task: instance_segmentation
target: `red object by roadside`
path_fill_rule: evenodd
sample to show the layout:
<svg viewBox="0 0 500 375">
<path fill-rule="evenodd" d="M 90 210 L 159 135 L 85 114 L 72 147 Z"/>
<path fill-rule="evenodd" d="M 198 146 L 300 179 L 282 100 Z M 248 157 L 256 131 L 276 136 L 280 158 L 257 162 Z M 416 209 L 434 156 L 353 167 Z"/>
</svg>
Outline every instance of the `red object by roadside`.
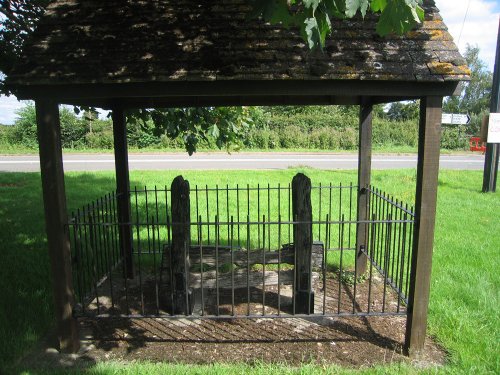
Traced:
<svg viewBox="0 0 500 375">
<path fill-rule="evenodd" d="M 486 144 L 483 142 L 481 142 L 481 138 L 479 137 L 471 137 L 470 140 L 470 151 L 479 151 L 484 153 L 486 150 Z"/>
</svg>

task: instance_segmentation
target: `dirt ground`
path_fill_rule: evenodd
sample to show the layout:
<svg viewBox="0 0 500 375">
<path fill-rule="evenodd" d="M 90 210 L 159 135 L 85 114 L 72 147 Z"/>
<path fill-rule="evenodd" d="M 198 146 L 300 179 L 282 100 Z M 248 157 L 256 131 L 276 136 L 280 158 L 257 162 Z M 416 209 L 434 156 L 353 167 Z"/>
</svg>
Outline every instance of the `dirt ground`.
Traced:
<svg viewBox="0 0 500 375">
<path fill-rule="evenodd" d="M 78 354 L 66 355 L 58 353 L 52 346 L 53 341 L 49 336 L 20 363 L 21 368 L 84 368 L 108 360 L 127 361 L 146 360 L 156 362 L 200 364 L 221 363 L 285 363 L 294 367 L 305 363 L 334 364 L 354 368 L 411 360 L 402 354 L 405 320 L 401 317 L 325 318 L 303 319 L 297 318 L 275 319 L 253 319 L 195 320 L 181 319 L 171 320 L 159 318 L 127 319 L 80 319 L 82 347 Z M 446 362 L 446 353 L 428 337 L 425 351 L 417 360 L 417 366 L 440 366 Z"/>
<path fill-rule="evenodd" d="M 226 363 L 279 363 L 297 367 L 307 362 L 322 365 L 334 364 L 354 368 L 368 367 L 373 365 L 411 361 L 402 353 L 406 319 L 404 315 L 337 317 L 318 316 L 306 319 L 293 316 L 293 287 L 271 285 L 261 288 L 246 289 L 235 294 L 227 291 L 218 294 L 206 289 L 204 296 L 196 295 L 192 319 L 164 317 L 128 319 L 124 318 L 95 318 L 92 313 L 168 314 L 158 302 L 155 285 L 152 279 L 136 285 L 132 282 L 125 288 L 119 284 L 113 285 L 104 283 L 99 290 L 99 302 L 96 298 L 87 306 L 86 311 L 91 316 L 79 319 L 82 348 L 78 354 L 66 355 L 58 353 L 53 347 L 53 341 L 49 336 L 19 364 L 23 368 L 88 367 L 96 363 L 108 361 L 144 361 L 197 364 Z M 315 314 L 382 313 L 404 314 L 405 307 L 380 276 L 374 276 L 370 282 L 359 283 L 356 288 L 351 284 L 340 283 L 334 275 L 327 278 L 325 283 L 318 279 L 313 282 L 314 298 L 314 310 Z M 439 366 L 446 362 L 446 353 L 428 337 L 424 353 L 417 359 L 412 359 L 419 366 Z M 282 318 L 214 318 L 218 313 L 238 316 L 267 314 L 281 314 Z M 200 319 L 195 317 L 202 313 L 212 315 L 213 319 Z M 111 302 L 113 294 L 106 294 L 110 290 L 114 290 L 114 307 Z"/>
</svg>

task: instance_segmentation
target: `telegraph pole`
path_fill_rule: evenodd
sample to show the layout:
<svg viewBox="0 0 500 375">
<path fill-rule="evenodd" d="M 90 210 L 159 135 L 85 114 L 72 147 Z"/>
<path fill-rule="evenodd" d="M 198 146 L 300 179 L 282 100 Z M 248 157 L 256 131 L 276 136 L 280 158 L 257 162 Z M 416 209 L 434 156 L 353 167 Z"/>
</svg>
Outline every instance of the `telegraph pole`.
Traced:
<svg viewBox="0 0 500 375">
<path fill-rule="evenodd" d="M 499 143 L 487 143 L 486 149 L 483 179 L 483 185 L 482 192 L 496 192 L 496 184 L 498 171 L 499 157 Z M 490 113 L 500 113 L 500 43 L 500 18 L 499 20 L 499 28 L 497 36 L 497 42 L 495 63 L 494 67 L 493 82 L 490 105 Z"/>
</svg>

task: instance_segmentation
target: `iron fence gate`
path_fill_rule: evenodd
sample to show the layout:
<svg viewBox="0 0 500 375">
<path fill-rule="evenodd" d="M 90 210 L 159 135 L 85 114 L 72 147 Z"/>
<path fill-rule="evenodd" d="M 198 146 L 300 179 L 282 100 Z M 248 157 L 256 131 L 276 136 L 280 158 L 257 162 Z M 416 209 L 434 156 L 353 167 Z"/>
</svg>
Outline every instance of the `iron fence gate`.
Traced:
<svg viewBox="0 0 500 375">
<path fill-rule="evenodd" d="M 131 222 L 119 223 L 117 212 L 117 194 L 111 193 L 74 212 L 69 223 L 76 299 L 74 310 L 75 316 L 116 317 L 250 318 L 263 317 L 399 315 L 406 314 L 414 219 L 413 209 L 373 187 L 367 187 L 369 220 L 357 220 L 357 185 L 320 185 L 310 188 L 311 219 L 303 221 L 293 211 L 293 188 L 290 184 L 273 186 L 196 187 L 188 193 L 188 222 L 178 220 L 171 204 L 173 191 L 168 188 L 134 188 L 127 196 L 131 205 Z M 310 231 L 310 246 L 295 246 L 294 237 L 302 230 Z M 132 239 L 132 256 L 126 256 L 120 236 L 128 232 Z M 365 273 L 356 275 L 356 264 L 359 260 L 360 251 L 368 261 Z M 365 223 L 366 235 L 362 244 L 356 244 L 356 230 Z M 180 232 L 185 236 L 181 246 L 173 238 Z M 133 277 L 127 277 L 126 269 L 134 269 Z"/>
</svg>

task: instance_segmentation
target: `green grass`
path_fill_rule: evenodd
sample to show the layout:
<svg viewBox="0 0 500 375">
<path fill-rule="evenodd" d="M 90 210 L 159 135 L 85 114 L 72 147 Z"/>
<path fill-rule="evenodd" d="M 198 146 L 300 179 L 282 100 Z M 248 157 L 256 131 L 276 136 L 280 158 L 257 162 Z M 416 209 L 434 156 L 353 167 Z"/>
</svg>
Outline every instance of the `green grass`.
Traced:
<svg viewBox="0 0 500 375">
<path fill-rule="evenodd" d="M 500 299 L 499 251 L 500 247 L 500 198 L 498 194 L 481 194 L 482 173 L 473 171 L 442 171 L 439 180 L 438 207 L 429 319 L 429 331 L 450 353 L 450 363 L 439 371 L 445 373 L 500 373 L 500 325 L 498 309 Z M 12 371 L 16 359 L 28 350 L 52 325 L 52 311 L 49 267 L 46 246 L 39 173 L 0 173 L 0 270 L 0 293 L 2 300 L 0 307 L 0 373 Z M 308 365 L 299 370 L 283 366 L 259 364 L 255 365 L 230 365 L 194 366 L 142 363 L 137 363 L 127 366 L 118 363 L 98 364 L 86 373 L 93 374 L 184 373 L 272 373 L 305 374 L 337 372 L 352 373 L 351 369 L 325 368 Z M 282 171 L 186 171 L 182 174 L 194 185 L 241 185 L 261 183 L 274 185 L 288 183 L 298 170 L 291 169 Z M 69 209 L 75 209 L 112 190 L 115 184 L 112 172 L 80 173 L 67 173 L 66 182 Z M 374 171 L 372 184 L 407 202 L 413 202 L 416 171 L 410 170 Z M 151 172 L 131 171 L 131 185 L 163 186 L 170 183 L 179 171 Z M 305 170 L 314 183 L 346 183 L 356 180 L 357 171 L 331 171 Z M 416 369 L 403 364 L 366 370 L 362 373 L 417 373 Z"/>
<path fill-rule="evenodd" d="M 379 366 L 371 368 L 366 368 L 358 370 L 345 368 L 335 365 L 320 366 L 312 364 L 305 364 L 300 367 L 293 367 L 282 364 L 268 364 L 262 363 L 250 364 L 221 364 L 217 363 L 209 365 L 196 365 L 137 362 L 124 364 L 119 362 L 107 362 L 98 364 L 91 368 L 83 372 L 81 370 L 37 371 L 22 372 L 23 375 L 64 375 L 68 374 L 105 375 L 135 375 L 140 374 L 157 375 L 175 375 L 179 374 L 188 375 L 232 375 L 236 374 L 267 375 L 271 374 L 282 375 L 296 375 L 343 374 L 347 375 L 352 374 L 388 375 L 411 374 L 435 374 L 435 370 L 420 371 L 406 364 L 396 364 L 389 366 Z"/>
</svg>

